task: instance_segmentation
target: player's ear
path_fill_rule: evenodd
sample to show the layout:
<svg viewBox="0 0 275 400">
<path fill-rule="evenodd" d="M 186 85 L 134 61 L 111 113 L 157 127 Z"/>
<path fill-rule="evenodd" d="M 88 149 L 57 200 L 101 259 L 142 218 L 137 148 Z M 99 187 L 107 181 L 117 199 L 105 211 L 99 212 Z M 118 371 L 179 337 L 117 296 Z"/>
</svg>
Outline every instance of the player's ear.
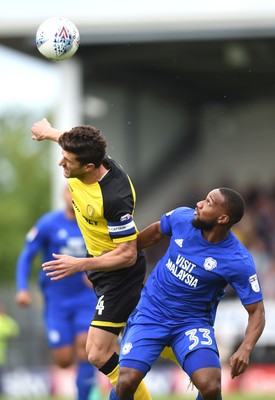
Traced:
<svg viewBox="0 0 275 400">
<path fill-rule="evenodd" d="M 90 163 L 86 164 L 86 172 L 89 172 L 94 170 L 95 169 L 95 165 L 93 163 Z"/>
<path fill-rule="evenodd" d="M 219 224 L 227 224 L 229 221 L 229 216 L 227 214 L 223 214 L 219 216 L 218 221 Z"/>
</svg>

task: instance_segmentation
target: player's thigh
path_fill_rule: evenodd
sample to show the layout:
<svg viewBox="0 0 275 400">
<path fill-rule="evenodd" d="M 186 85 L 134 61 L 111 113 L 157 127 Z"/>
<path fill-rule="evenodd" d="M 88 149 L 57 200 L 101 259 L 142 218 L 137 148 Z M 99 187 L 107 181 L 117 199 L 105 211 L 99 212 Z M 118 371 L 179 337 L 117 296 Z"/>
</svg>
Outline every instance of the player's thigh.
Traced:
<svg viewBox="0 0 275 400">
<path fill-rule="evenodd" d="M 219 357 L 217 353 L 212 350 L 208 349 L 199 349 L 189 354 L 186 358 L 184 365 L 184 370 L 187 372 L 196 388 L 203 394 L 210 393 L 215 393 L 220 397 L 221 387 L 221 369 Z"/>
<path fill-rule="evenodd" d="M 159 356 L 165 346 L 167 346 L 169 339 L 169 329 L 164 325 L 152 322 L 146 321 L 146 323 L 138 323 L 135 319 L 135 314 L 134 312 L 128 321 L 121 341 L 120 360 L 120 365 L 127 368 L 131 368 L 139 370 L 145 375 Z"/>
<path fill-rule="evenodd" d="M 207 348 L 201 348 L 196 350 L 189 353 L 186 357 L 183 366 L 183 368 L 190 377 L 192 381 L 195 385 L 200 391 L 205 391 L 211 385 L 216 388 L 220 388 L 221 382 L 221 367 L 219 357 L 217 352 L 211 349 Z"/>
<path fill-rule="evenodd" d="M 215 337 L 213 328 L 208 326 L 203 326 L 199 327 L 189 326 L 188 328 L 179 326 L 174 330 L 173 338 L 171 342 L 171 346 L 180 365 L 183 366 L 187 356 L 192 352 L 194 352 L 200 349 L 208 349 L 218 353 L 218 350 Z"/>
<path fill-rule="evenodd" d="M 89 356 L 89 359 L 93 358 L 104 361 L 106 362 L 113 354 L 116 348 L 117 344 L 117 335 L 111 332 L 92 326 L 90 326 L 88 333 L 87 340 L 86 349 Z"/>
</svg>

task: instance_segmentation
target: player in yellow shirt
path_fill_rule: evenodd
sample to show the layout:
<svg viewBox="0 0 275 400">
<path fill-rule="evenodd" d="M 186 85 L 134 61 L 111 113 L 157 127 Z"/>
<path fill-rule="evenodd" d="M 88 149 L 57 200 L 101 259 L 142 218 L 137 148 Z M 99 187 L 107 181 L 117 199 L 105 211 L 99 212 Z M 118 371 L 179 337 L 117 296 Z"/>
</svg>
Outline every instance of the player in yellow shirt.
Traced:
<svg viewBox="0 0 275 400">
<path fill-rule="evenodd" d="M 144 253 L 138 250 L 136 242 L 138 231 L 133 218 L 136 200 L 135 191 L 130 179 L 118 163 L 106 156 L 106 139 L 99 130 L 91 126 L 78 126 L 66 132 L 53 128 L 45 118 L 32 125 L 32 138 L 38 141 L 46 139 L 58 142 L 62 150 L 62 157 L 59 164 L 63 169 L 64 176 L 68 179 L 77 221 L 85 241 L 88 254 L 88 258 L 77 258 L 70 256 L 57 254 L 53 254 L 54 260 L 42 264 L 50 279 L 57 280 L 73 274 L 79 271 L 86 271 L 89 278 L 93 284 L 95 292 L 98 298 L 95 314 L 88 333 L 87 346 L 88 357 L 91 363 L 108 376 L 112 385 L 116 384 L 118 373 L 118 355 L 116 351 L 117 339 L 129 316 L 138 302 L 146 273 L 146 263 Z M 151 398 L 142 381 L 135 395 L 135 399 L 146 400 Z"/>
</svg>

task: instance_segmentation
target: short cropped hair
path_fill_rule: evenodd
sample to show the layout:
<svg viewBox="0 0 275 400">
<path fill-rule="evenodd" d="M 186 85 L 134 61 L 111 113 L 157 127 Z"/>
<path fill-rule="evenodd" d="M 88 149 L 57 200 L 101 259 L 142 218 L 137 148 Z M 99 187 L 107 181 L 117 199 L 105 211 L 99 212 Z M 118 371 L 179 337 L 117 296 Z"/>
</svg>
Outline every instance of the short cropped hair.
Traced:
<svg viewBox="0 0 275 400">
<path fill-rule="evenodd" d="M 226 211 L 228 214 L 230 220 L 229 222 L 231 226 L 239 222 L 242 218 L 244 214 L 245 207 L 245 203 L 243 197 L 237 192 L 229 188 L 223 187 L 219 188 L 219 190 L 222 195 L 224 199 L 224 204 Z"/>
<path fill-rule="evenodd" d="M 93 163 L 97 169 L 101 165 L 106 153 L 106 149 L 107 143 L 106 139 L 100 130 L 92 126 L 86 125 L 82 126 L 78 126 L 73 128 L 69 131 L 63 133 L 59 138 L 58 142 L 62 149 L 70 153 L 75 154 L 78 162 L 82 165 Z"/>
</svg>

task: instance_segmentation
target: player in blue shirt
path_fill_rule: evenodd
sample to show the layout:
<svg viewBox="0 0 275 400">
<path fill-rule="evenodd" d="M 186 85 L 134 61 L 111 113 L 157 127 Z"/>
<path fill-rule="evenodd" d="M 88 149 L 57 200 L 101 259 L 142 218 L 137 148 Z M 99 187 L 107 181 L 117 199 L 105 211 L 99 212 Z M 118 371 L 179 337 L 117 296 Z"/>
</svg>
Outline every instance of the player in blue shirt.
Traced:
<svg viewBox="0 0 275 400">
<path fill-rule="evenodd" d="M 40 287 L 44 300 L 44 318 L 49 345 L 57 363 L 61 367 L 65 368 L 76 362 L 77 366 L 76 384 L 78 393 L 78 400 L 87 400 L 95 384 L 95 368 L 89 363 L 85 349 L 87 334 L 97 301 L 94 291 L 85 274 L 80 272 L 63 280 L 52 281 L 41 268 L 38 277 Z M 43 262 L 52 259 L 52 253 L 59 253 L 71 255 L 77 257 L 86 257 L 86 251 L 84 242 L 76 221 L 70 191 L 66 184 L 63 194 L 66 209 L 49 212 L 40 218 L 26 236 L 25 246 L 18 259 L 16 274 L 17 291 L 16 300 L 18 305 L 22 307 L 29 306 L 32 300 L 28 287 L 28 282 L 33 266 L 35 255 L 40 254 Z M 77 360 L 73 360 L 75 352 Z"/>
<path fill-rule="evenodd" d="M 184 207 L 178 208 L 164 215 L 161 220 L 144 229 L 138 236 L 138 248 L 145 248 L 156 243 L 166 235 L 170 236 L 170 245 L 165 254 L 159 261 L 147 280 L 137 307 L 128 320 L 122 341 L 120 355 L 120 371 L 116 389 L 111 389 L 110 400 L 131 400 L 137 387 L 147 373 L 162 351 L 167 346 L 172 348 L 179 364 L 188 375 L 199 392 L 197 399 L 210 400 L 221 400 L 221 366 L 213 328 L 218 304 L 225 294 L 225 288 L 229 283 L 234 288 L 248 314 L 248 322 L 243 341 L 237 350 L 230 358 L 231 373 L 232 379 L 244 372 L 248 365 L 250 354 L 261 334 L 265 325 L 263 297 L 254 262 L 249 252 L 231 231 L 231 227 L 242 218 L 244 211 L 244 201 L 238 193 L 228 188 L 219 188 L 211 191 L 204 200 L 198 202 L 195 210 Z"/>
</svg>

